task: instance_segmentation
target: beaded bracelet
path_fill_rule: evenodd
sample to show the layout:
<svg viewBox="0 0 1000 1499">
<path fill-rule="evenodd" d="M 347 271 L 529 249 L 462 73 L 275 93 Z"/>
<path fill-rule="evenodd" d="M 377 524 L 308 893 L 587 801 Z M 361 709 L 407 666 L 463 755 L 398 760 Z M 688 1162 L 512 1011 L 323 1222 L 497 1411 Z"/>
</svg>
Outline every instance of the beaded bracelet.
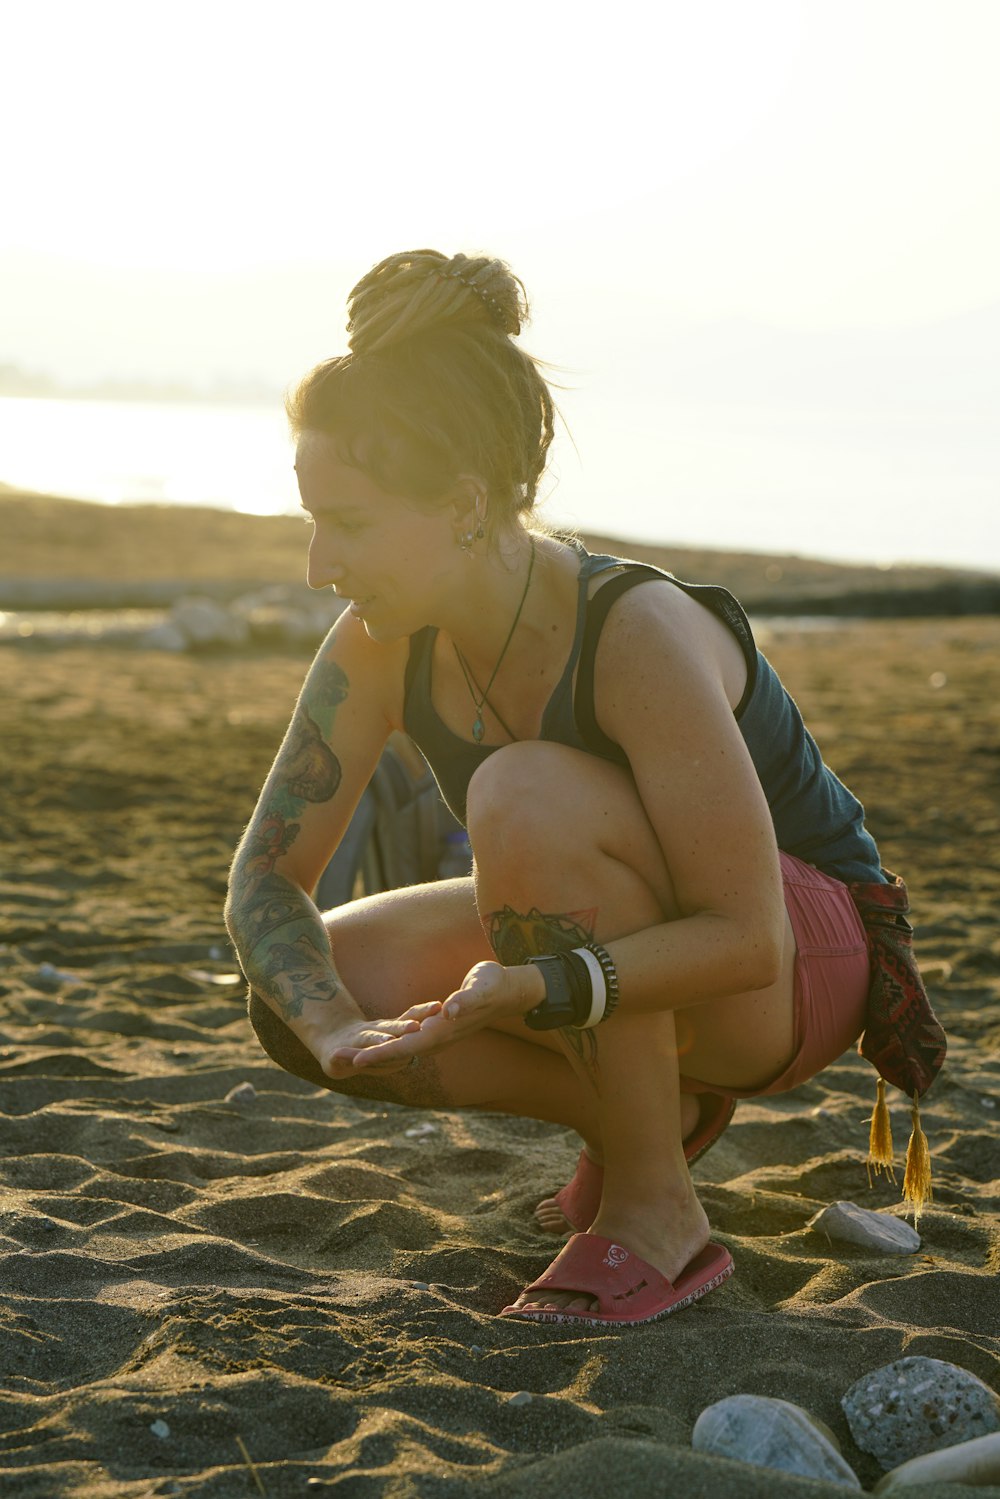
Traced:
<svg viewBox="0 0 1000 1499">
<path fill-rule="evenodd" d="M 581 950 L 592 954 L 601 968 L 606 986 L 606 996 L 603 1012 L 599 1019 L 608 1020 L 617 1008 L 620 998 L 619 983 L 614 960 L 604 947 L 597 943 L 589 943 Z"/>
</svg>

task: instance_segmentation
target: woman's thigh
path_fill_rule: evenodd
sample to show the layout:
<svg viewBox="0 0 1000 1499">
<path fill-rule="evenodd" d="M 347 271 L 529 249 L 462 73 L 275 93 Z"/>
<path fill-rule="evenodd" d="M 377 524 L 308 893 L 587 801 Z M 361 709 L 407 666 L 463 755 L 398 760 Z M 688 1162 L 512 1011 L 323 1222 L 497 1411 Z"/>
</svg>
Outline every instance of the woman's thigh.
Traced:
<svg viewBox="0 0 1000 1499">
<path fill-rule="evenodd" d="M 444 999 L 458 988 L 471 966 L 493 956 L 478 915 L 471 876 L 402 888 L 358 899 L 323 914 L 335 965 L 349 992 L 368 1017 L 393 1018 L 414 1004 Z"/>
</svg>

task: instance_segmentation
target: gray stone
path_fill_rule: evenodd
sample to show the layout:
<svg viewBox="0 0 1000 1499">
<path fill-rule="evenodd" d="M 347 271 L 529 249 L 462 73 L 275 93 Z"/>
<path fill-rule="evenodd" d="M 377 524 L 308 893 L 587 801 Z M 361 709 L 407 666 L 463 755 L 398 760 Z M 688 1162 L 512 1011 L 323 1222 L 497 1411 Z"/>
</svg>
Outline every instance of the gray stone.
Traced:
<svg viewBox="0 0 1000 1499">
<path fill-rule="evenodd" d="M 507 1403 L 512 1407 L 519 1408 L 530 1404 L 533 1398 L 530 1392 L 524 1391 L 519 1391 L 510 1396 Z"/>
<path fill-rule="evenodd" d="M 864 1247 L 876 1253 L 898 1255 L 914 1253 L 921 1245 L 920 1237 L 907 1222 L 886 1213 L 862 1208 L 849 1201 L 838 1201 L 824 1208 L 811 1219 L 807 1226 L 831 1239 Z"/>
<path fill-rule="evenodd" d="M 877 1494 L 891 1493 L 918 1484 L 942 1483 L 963 1484 L 973 1486 L 1000 1485 L 1000 1432 L 975 1439 L 917 1457 L 890 1471 L 876 1486 L 873 1492 Z"/>
<path fill-rule="evenodd" d="M 968 1371 L 947 1362 L 920 1356 L 904 1358 L 861 1377 L 846 1393 L 841 1402 L 855 1442 L 863 1450 L 874 1455 L 885 1470 L 896 1467 L 916 1457 L 1000 1431 L 1000 1401 L 990 1388 Z"/>
<path fill-rule="evenodd" d="M 696 1450 L 758 1466 L 834 1483 L 860 1491 L 861 1483 L 840 1453 L 833 1432 L 803 1409 L 791 1403 L 770 1397 L 743 1394 L 728 1397 L 705 1409 L 698 1418 L 692 1434 L 692 1447 Z"/>
</svg>

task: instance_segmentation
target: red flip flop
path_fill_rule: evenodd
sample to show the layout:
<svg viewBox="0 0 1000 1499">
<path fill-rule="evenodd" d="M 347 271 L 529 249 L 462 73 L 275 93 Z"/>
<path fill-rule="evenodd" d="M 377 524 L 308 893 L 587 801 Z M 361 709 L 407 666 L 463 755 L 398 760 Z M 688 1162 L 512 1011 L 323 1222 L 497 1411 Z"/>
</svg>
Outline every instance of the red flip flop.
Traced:
<svg viewBox="0 0 1000 1499">
<path fill-rule="evenodd" d="M 634 1325 L 654 1321 L 685 1308 L 724 1282 L 733 1273 L 734 1265 L 727 1249 L 711 1241 L 690 1261 L 674 1283 L 629 1250 L 602 1236 L 583 1233 L 573 1235 L 544 1274 L 527 1288 L 528 1293 L 541 1290 L 573 1292 L 594 1297 L 600 1305 L 597 1313 L 504 1307 L 500 1316 L 545 1323 L 576 1324 L 593 1327 Z"/>
<path fill-rule="evenodd" d="M 599 1209 L 603 1184 L 603 1167 L 596 1163 L 582 1150 L 572 1179 L 550 1199 L 545 1199 L 536 1210 L 553 1203 L 557 1207 L 571 1230 L 585 1233 L 596 1217 Z M 695 1129 L 684 1141 L 684 1154 L 689 1165 L 700 1159 L 716 1142 L 732 1120 L 737 1101 L 729 1095 L 701 1093 L 696 1095 L 699 1101 L 700 1117 Z M 548 1230 L 542 1232 L 565 1232 L 565 1230 Z"/>
</svg>

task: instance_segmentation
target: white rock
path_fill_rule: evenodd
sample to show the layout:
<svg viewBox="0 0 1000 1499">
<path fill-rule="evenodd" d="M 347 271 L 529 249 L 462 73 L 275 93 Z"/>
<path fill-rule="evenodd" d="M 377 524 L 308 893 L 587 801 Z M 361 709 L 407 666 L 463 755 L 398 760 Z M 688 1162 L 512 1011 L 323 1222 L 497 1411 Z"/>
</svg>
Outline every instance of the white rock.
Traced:
<svg viewBox="0 0 1000 1499">
<path fill-rule="evenodd" d="M 177 625 L 168 620 L 150 629 L 142 638 L 141 644 L 149 649 L 167 651 L 175 653 L 183 652 L 186 648 L 187 642 L 183 633 Z"/>
<path fill-rule="evenodd" d="M 881 1479 L 873 1491 L 877 1494 L 889 1493 L 917 1484 L 942 1483 L 961 1483 L 969 1485 L 1000 1485 L 1000 1432 L 981 1437 L 917 1457 L 894 1469 Z"/>
<path fill-rule="evenodd" d="M 993 1391 L 969 1371 L 942 1360 L 918 1356 L 904 1358 L 861 1377 L 841 1400 L 856 1445 L 875 1456 L 884 1470 L 892 1469 L 916 1457 L 1000 1431 L 1000 1401 Z"/>
<path fill-rule="evenodd" d="M 758 1466 L 835 1483 L 860 1491 L 861 1483 L 840 1453 L 832 1432 L 803 1409 L 791 1403 L 770 1397 L 743 1394 L 728 1397 L 705 1409 L 698 1418 L 692 1434 L 692 1449 Z"/>
<path fill-rule="evenodd" d="M 170 1429 L 167 1423 L 161 1419 L 152 1422 L 149 1428 L 152 1433 L 161 1439 L 166 1439 L 170 1434 Z"/>
<path fill-rule="evenodd" d="M 257 1091 L 250 1081 L 244 1081 L 231 1089 L 225 1096 L 224 1101 L 228 1103 L 238 1103 L 251 1101 L 257 1097 Z"/>
<path fill-rule="evenodd" d="M 807 1226 L 833 1240 L 855 1244 L 878 1253 L 899 1255 L 914 1253 L 921 1245 L 920 1237 L 912 1227 L 903 1220 L 885 1213 L 862 1208 L 849 1201 L 838 1201 L 826 1207 L 810 1219 Z"/>
<path fill-rule="evenodd" d="M 170 621 L 180 631 L 189 647 L 201 647 L 217 645 L 244 645 L 249 638 L 249 628 L 245 619 L 237 615 L 212 599 L 196 597 L 189 597 L 179 601 L 171 611 Z"/>
</svg>

